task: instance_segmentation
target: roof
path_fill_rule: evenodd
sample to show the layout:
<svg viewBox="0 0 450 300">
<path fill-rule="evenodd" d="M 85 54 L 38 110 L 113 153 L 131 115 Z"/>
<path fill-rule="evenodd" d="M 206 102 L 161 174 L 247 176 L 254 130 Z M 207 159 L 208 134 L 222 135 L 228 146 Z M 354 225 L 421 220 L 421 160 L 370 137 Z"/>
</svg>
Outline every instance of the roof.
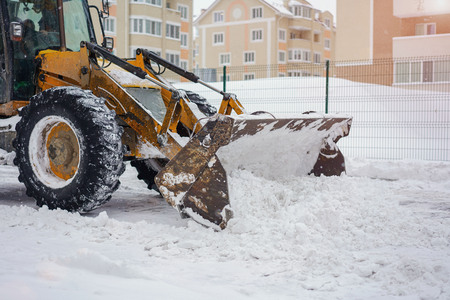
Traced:
<svg viewBox="0 0 450 300">
<path fill-rule="evenodd" d="M 283 15 L 288 16 L 293 16 L 292 12 L 290 11 L 288 7 L 285 6 L 283 0 L 258 0 L 261 2 L 267 5 L 273 9 L 276 12 Z M 199 17 L 195 20 L 194 19 L 194 24 L 198 23 L 201 19 L 213 9 L 221 0 L 216 0 L 205 10 L 203 11 Z M 304 3 L 295 0 L 291 0 L 288 4 L 289 8 L 291 6 L 298 5 L 308 6 L 312 8 L 314 7 L 307 1 L 303 0 Z"/>
<path fill-rule="evenodd" d="M 271 7 L 276 11 L 284 15 L 292 16 L 292 14 L 289 9 L 284 6 L 283 0 L 261 0 L 261 2 L 263 2 L 267 4 L 267 5 Z"/>
</svg>

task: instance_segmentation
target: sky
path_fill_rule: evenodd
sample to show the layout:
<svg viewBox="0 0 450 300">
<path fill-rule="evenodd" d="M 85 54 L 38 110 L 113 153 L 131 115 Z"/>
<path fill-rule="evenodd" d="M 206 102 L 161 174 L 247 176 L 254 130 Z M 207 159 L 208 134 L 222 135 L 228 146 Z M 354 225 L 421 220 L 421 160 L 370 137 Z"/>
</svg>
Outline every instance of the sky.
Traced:
<svg viewBox="0 0 450 300">
<path fill-rule="evenodd" d="M 336 0 L 308 0 L 309 3 L 314 7 L 323 11 L 326 10 L 330 11 L 335 17 L 336 15 Z M 215 1 L 213 0 L 193 0 L 194 10 L 194 14 L 195 16 L 199 16 L 201 11 L 201 9 L 206 9 Z"/>
</svg>

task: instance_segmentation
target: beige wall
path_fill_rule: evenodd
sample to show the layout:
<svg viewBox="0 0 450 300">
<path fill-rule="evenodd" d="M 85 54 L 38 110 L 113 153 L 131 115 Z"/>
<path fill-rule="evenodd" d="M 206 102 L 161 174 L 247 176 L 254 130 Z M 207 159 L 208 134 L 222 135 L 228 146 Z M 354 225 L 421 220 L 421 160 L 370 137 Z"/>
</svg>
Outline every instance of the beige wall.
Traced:
<svg viewBox="0 0 450 300">
<path fill-rule="evenodd" d="M 180 60 L 187 61 L 187 68 L 192 70 L 193 64 L 192 54 L 193 42 L 193 29 L 192 25 L 193 11 L 193 0 L 162 0 L 162 6 L 160 7 L 144 4 L 129 3 L 129 0 L 117 0 L 111 4 L 110 17 L 116 19 L 116 30 L 115 34 L 106 34 L 115 38 L 115 52 L 120 57 L 132 57 L 131 50 L 140 47 L 156 51 L 160 51 L 163 58 L 165 58 L 166 52 L 175 53 L 180 55 Z M 130 17 L 141 17 L 154 19 L 162 22 L 161 31 L 161 36 L 153 36 L 146 34 L 141 34 L 131 33 L 131 26 Z M 180 26 L 180 31 L 187 34 L 187 47 L 181 47 L 181 41 L 166 38 L 165 26 L 166 22 Z M 188 7 L 188 16 L 187 20 L 181 19 L 181 15 L 178 11 L 178 4 L 183 5 Z M 89 3 L 97 5 L 101 8 L 101 0 L 89 0 Z M 166 8 L 169 2 L 170 9 Z"/>
<path fill-rule="evenodd" d="M 379 0 L 337 0 L 337 17 L 336 50 L 336 61 L 359 60 L 369 60 L 373 58 L 373 51 L 372 47 L 373 39 L 373 26 L 372 22 L 373 10 L 373 1 L 381 1 Z"/>
<path fill-rule="evenodd" d="M 198 30 L 199 36 L 196 42 L 199 52 L 196 61 L 199 68 L 216 68 L 221 67 L 220 60 L 220 55 L 229 53 L 231 57 L 230 66 L 244 66 L 248 72 L 252 73 L 252 66 L 269 65 L 279 64 L 279 51 L 285 52 L 285 61 L 280 63 L 288 63 L 288 51 L 295 48 L 310 51 L 311 64 L 315 53 L 320 54 L 323 62 L 334 57 L 335 35 L 333 15 L 328 12 L 319 12 L 316 19 L 315 10 L 311 14 L 311 18 L 307 19 L 286 14 L 281 14 L 268 5 L 264 1 L 252 0 L 245 1 L 241 0 L 224 0 L 218 1 L 196 20 L 195 24 Z M 306 38 L 290 39 L 290 32 L 304 30 L 308 33 Z M 255 59 L 254 63 L 244 63 L 244 52 L 255 52 Z M 255 19 L 251 17 L 252 8 L 261 7 L 263 11 L 262 18 Z M 223 23 L 215 23 L 213 17 L 215 12 L 223 12 L 225 17 Z M 263 41 L 252 41 L 252 33 L 256 30 L 262 30 Z M 268 67 L 266 76 L 276 76 L 280 73 L 285 72 L 285 68 L 270 71 Z M 224 34 L 224 40 L 222 44 L 214 44 L 214 34 Z M 330 39 L 331 49 L 324 50 L 324 42 L 325 38 Z M 280 41 L 278 35 L 280 29 L 284 30 L 286 39 Z M 330 20 L 331 24 L 330 29 L 323 24 L 325 18 Z M 314 42 L 314 33 L 320 37 Z M 297 1 L 309 5 L 305 0 Z M 286 6 L 284 12 L 289 12 Z"/>
<path fill-rule="evenodd" d="M 198 26 L 200 37 L 199 43 L 201 56 L 199 63 L 200 67 L 219 67 L 219 55 L 222 53 L 231 53 L 231 65 L 243 65 L 244 52 L 249 51 L 255 51 L 255 64 L 265 64 L 276 63 L 273 58 L 267 55 L 275 52 L 277 48 L 276 41 L 276 29 L 275 16 L 272 10 L 268 9 L 258 1 L 228 0 L 230 1 L 222 1 L 211 10 L 210 14 L 204 17 L 204 21 Z M 263 18 L 255 20 L 250 19 L 251 7 L 263 7 Z M 213 13 L 223 11 L 226 19 L 224 23 L 213 23 Z M 252 30 L 262 30 L 263 41 L 251 41 Z M 224 43 L 221 45 L 214 45 L 213 38 L 216 33 L 224 33 Z"/>
</svg>

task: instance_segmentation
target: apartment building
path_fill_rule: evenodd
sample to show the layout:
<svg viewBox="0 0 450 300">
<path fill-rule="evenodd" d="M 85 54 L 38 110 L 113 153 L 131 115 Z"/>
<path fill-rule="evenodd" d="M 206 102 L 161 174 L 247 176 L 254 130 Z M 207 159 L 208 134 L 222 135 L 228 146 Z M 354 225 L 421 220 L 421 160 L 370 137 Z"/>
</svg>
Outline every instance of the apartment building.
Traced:
<svg viewBox="0 0 450 300">
<path fill-rule="evenodd" d="M 308 2 L 304 0 L 216 0 L 193 22 L 198 31 L 198 36 L 195 41 L 196 45 L 195 67 L 201 69 L 225 66 L 242 66 L 249 70 L 239 78 L 232 78 L 232 80 L 252 79 L 256 76 L 272 77 L 281 76 L 322 76 L 322 70 L 317 74 L 311 74 L 311 68 L 302 68 L 302 65 L 320 64 L 325 61 L 334 59 L 335 37 L 335 31 L 333 15 L 327 11 L 323 12 L 315 8 Z M 263 65 L 278 65 L 278 68 L 267 68 L 267 72 L 263 75 L 259 71 L 256 75 L 251 70 L 253 66 L 260 66 Z"/>
<path fill-rule="evenodd" d="M 109 0 L 110 8 L 110 16 L 104 20 L 104 28 L 106 36 L 114 37 L 115 43 L 114 53 L 120 57 L 134 57 L 136 49 L 141 48 L 148 49 L 157 53 L 175 64 L 187 69 L 192 68 L 192 50 L 193 28 L 192 24 L 193 12 L 193 0 Z M 89 0 L 90 3 L 101 6 L 101 0 Z"/>
<path fill-rule="evenodd" d="M 450 63 L 448 59 L 450 44 L 450 1 L 441 0 L 337 0 L 337 30 L 336 59 L 344 65 L 346 61 L 351 62 L 353 70 L 358 63 L 362 69 L 364 65 L 370 65 L 379 59 L 392 60 L 392 77 L 386 84 L 406 85 L 411 84 L 441 83 L 450 82 Z M 355 63 L 354 60 L 361 60 Z"/>
</svg>

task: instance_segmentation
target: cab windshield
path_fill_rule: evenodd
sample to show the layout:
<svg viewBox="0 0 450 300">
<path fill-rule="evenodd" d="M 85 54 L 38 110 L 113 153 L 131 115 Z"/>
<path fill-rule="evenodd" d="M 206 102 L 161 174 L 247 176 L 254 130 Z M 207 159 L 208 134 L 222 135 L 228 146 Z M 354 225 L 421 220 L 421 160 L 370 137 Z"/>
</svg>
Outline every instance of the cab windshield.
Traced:
<svg viewBox="0 0 450 300">
<path fill-rule="evenodd" d="M 90 33 L 88 24 L 89 16 L 89 11 L 88 11 L 84 0 L 64 0 L 63 4 L 64 18 L 65 35 L 66 39 L 66 44 L 67 48 L 73 51 L 80 51 L 80 41 L 93 41 L 90 37 Z"/>
<path fill-rule="evenodd" d="M 49 49 L 56 50 L 61 50 L 61 39 L 57 0 L 6 0 L 7 4 L 10 22 L 17 22 L 22 24 L 23 30 L 22 40 L 18 41 L 13 41 L 14 55 L 13 59 L 14 73 L 14 94 L 16 99 L 27 99 L 34 94 L 34 67 L 34 59 L 40 51 Z M 80 51 L 80 41 L 92 41 L 89 23 L 90 19 L 86 0 L 63 0 L 64 23 L 66 47 L 68 51 Z"/>
<path fill-rule="evenodd" d="M 23 44 L 19 48 L 23 55 L 30 55 L 35 56 L 37 51 L 48 49 L 60 50 L 60 34 L 58 13 L 57 6 L 57 0 L 8 0 L 8 8 L 11 21 L 22 23 L 24 29 Z M 80 51 L 80 41 L 91 41 L 88 23 L 89 17 L 89 13 L 83 0 L 64 0 L 63 4 L 66 45 L 67 49 L 71 51 Z"/>
</svg>

